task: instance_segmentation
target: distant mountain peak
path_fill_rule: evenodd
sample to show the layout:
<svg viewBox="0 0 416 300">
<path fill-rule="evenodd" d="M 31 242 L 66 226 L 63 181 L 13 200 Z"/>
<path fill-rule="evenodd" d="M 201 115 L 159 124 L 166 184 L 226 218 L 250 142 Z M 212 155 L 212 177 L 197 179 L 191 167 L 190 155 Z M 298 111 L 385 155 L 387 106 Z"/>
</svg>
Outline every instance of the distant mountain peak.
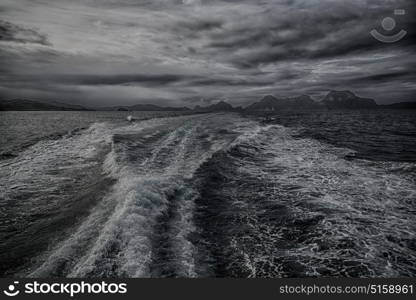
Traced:
<svg viewBox="0 0 416 300">
<path fill-rule="evenodd" d="M 349 109 L 354 108 L 371 108 L 377 106 L 376 102 L 372 99 L 357 97 L 353 92 L 349 91 L 339 91 L 331 90 L 327 95 L 322 101 L 322 102 L 326 107 L 331 108 Z"/>
<path fill-rule="evenodd" d="M 302 95 L 297 97 L 291 98 L 277 98 L 271 95 L 266 95 L 258 102 L 254 103 L 246 108 L 247 111 L 271 111 L 286 110 L 291 109 L 289 110 L 302 109 L 309 109 L 317 106 L 314 100 L 307 95 Z"/>
<path fill-rule="evenodd" d="M 314 100 L 311 98 L 311 96 L 304 94 L 300 95 L 300 96 L 293 98 L 296 99 L 310 100 Z"/>
<path fill-rule="evenodd" d="M 198 105 L 196 106 L 195 106 L 194 110 L 201 111 L 234 111 L 235 109 L 232 105 L 227 102 L 223 100 L 220 101 L 207 107 L 202 107 Z"/>
<path fill-rule="evenodd" d="M 274 96 L 272 95 L 271 95 L 267 95 L 263 97 L 260 101 L 274 101 L 278 99 Z"/>
<path fill-rule="evenodd" d="M 288 98 L 277 98 L 272 95 L 266 95 L 261 100 L 250 105 L 244 110 L 249 111 L 269 111 L 292 110 L 306 110 L 327 108 L 330 109 L 359 109 L 374 108 L 378 107 L 377 103 L 372 99 L 358 97 L 352 92 L 348 90 L 336 91 L 338 90 L 332 90 L 320 101 L 316 101 L 308 95 L 304 94 L 299 96 Z"/>
<path fill-rule="evenodd" d="M 358 97 L 352 92 L 347 90 L 339 91 L 335 90 L 331 90 L 326 97 L 330 97 L 342 99 L 348 98 L 352 99 Z"/>
</svg>

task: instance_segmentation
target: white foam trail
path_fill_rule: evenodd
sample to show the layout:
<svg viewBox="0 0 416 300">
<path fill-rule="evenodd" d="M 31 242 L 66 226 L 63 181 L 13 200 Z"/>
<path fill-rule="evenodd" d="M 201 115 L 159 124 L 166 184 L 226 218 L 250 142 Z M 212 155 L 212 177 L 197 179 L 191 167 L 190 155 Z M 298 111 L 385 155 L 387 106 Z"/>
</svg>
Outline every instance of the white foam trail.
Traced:
<svg viewBox="0 0 416 300">
<path fill-rule="evenodd" d="M 319 237 L 311 237 L 286 253 L 286 257 L 292 257 L 309 269 L 309 275 L 316 275 L 319 267 L 332 260 L 347 259 L 360 262 L 363 266 L 373 270 L 375 274 L 386 276 L 396 276 L 410 274 L 406 266 L 394 261 L 394 255 L 406 253 L 410 261 L 416 261 L 416 256 L 404 247 L 397 249 L 397 244 L 391 241 L 392 237 L 403 240 L 411 240 L 415 238 L 416 224 L 413 220 L 413 213 L 409 206 L 416 197 L 415 180 L 393 170 L 410 168 L 407 163 L 387 162 L 372 162 L 364 160 L 349 161 L 343 158 L 352 150 L 333 147 L 308 138 L 293 138 L 293 130 L 279 126 L 270 126 L 263 129 L 262 135 L 244 136 L 246 144 L 255 144 L 258 150 L 257 154 L 260 164 L 245 162 L 245 168 L 241 169 L 243 179 L 244 173 L 261 178 L 265 182 L 270 182 L 271 200 L 283 203 L 290 208 L 293 215 L 298 214 L 300 220 L 320 215 L 324 217 L 316 230 L 320 233 Z M 336 248 L 347 240 L 354 244 L 354 254 L 350 254 L 343 248 Z M 263 260 L 258 253 L 250 253 L 250 261 Z M 320 244 L 329 247 L 327 251 L 322 250 Z M 390 252 L 390 255 L 383 255 L 382 251 Z"/>
<path fill-rule="evenodd" d="M 118 276 L 140 277 L 149 276 L 149 266 L 152 259 L 152 242 L 153 230 L 156 221 L 166 209 L 169 196 L 173 195 L 175 191 L 185 188 L 181 174 L 181 165 L 185 164 L 184 157 L 192 130 L 178 128 L 185 131 L 185 135 L 178 141 L 178 131 L 173 131 L 153 152 L 151 158 L 142 165 L 142 169 L 137 170 L 128 165 L 118 170 L 118 181 L 109 197 L 118 202 L 113 214 L 106 223 L 92 249 L 77 264 L 69 276 L 82 277 L 94 272 L 105 272 L 97 274 L 102 276 L 111 269 L 110 264 L 116 264 Z M 168 164 L 161 170 L 155 169 L 152 165 L 155 158 L 163 148 L 169 147 L 173 142 L 174 146 L 171 150 Z M 106 255 L 115 242 L 119 248 L 119 252 L 116 257 L 107 258 Z M 107 160 L 107 166 L 113 168 L 114 158 Z M 192 173 L 191 169 L 186 170 Z"/>
<path fill-rule="evenodd" d="M 195 249 L 188 237 L 195 229 L 193 222 L 194 201 L 199 196 L 191 183 L 197 169 L 215 153 L 240 146 L 252 156 L 242 158 L 242 167 L 238 169 L 242 178 L 253 176 L 269 184 L 270 201 L 284 201 L 298 219 L 326 215 L 318 225 L 320 237 L 330 248 L 326 251 L 320 250 L 320 240 L 312 238 L 283 254 L 304 264 L 309 275 L 319 275 L 318 267 L 325 261 L 349 256 L 333 246 L 354 236 L 362 249 L 352 256 L 365 264 L 384 266 L 384 270 L 377 272 L 392 276 L 405 273 L 405 268 L 393 263 L 393 256 L 380 261 L 380 250 L 396 245 L 389 240 L 389 236 L 414 239 L 416 230 L 411 210 L 405 211 L 416 196 L 414 181 L 402 175 L 401 170 L 414 170 L 414 164 L 371 162 L 360 160 L 348 161 L 343 158 L 351 150 L 337 148 L 309 139 L 295 139 L 292 130 L 277 125 L 261 126 L 254 122 L 229 114 L 189 116 L 149 120 L 112 128 L 107 124 L 96 124 L 81 134 L 56 141 L 44 141 L 28 149 L 26 153 L 0 169 L 0 177 L 17 182 L 33 180 L 45 189 L 45 180 L 62 180 L 54 175 L 46 175 L 45 168 L 56 169 L 58 161 L 66 159 L 67 163 L 57 167 L 85 167 L 98 155 L 103 147 L 112 147 L 105 159 L 101 176 L 109 176 L 118 181 L 72 235 L 54 247 L 41 258 L 42 263 L 28 274 L 34 277 L 52 276 L 62 268 L 69 277 L 96 276 L 151 277 L 151 264 L 155 254 L 153 242 L 157 221 L 167 212 L 172 197 L 177 214 L 169 221 L 172 249 L 175 255 L 178 276 L 195 277 L 199 275 L 195 263 Z M 259 271 L 258 265 L 267 263 L 269 257 L 259 251 L 255 253 L 247 251 L 234 239 L 232 247 L 240 253 L 250 276 L 255 277 Z M 260 234 L 265 241 L 261 248 L 274 247 L 283 232 L 273 232 L 262 225 Z M 113 143 L 114 135 L 122 135 L 127 142 Z M 131 153 L 130 145 L 147 150 L 142 153 Z M 408 253 L 412 260 L 416 259 L 412 253 Z M 255 220 L 255 209 L 250 217 Z M 133 162 L 129 157 L 135 154 Z M 403 247 L 400 251 L 408 251 Z"/>
<path fill-rule="evenodd" d="M 138 134 L 144 139 L 143 147 L 152 147 L 148 157 L 136 157 L 138 163 L 129 160 L 128 151 L 124 144 L 112 144 L 112 149 L 107 155 L 103 165 L 103 173 L 114 178 L 118 181 L 101 202 L 71 236 L 56 247 L 44 258 L 45 262 L 30 274 L 33 276 L 49 276 L 64 261 L 70 277 L 99 276 L 150 277 L 150 266 L 154 255 L 153 248 L 154 229 L 157 221 L 166 211 L 171 197 L 175 197 L 175 193 L 181 190 L 181 196 L 175 200 L 178 214 L 170 222 L 172 248 L 175 253 L 178 276 L 196 277 L 193 246 L 187 236 L 195 229 L 192 221 L 196 192 L 188 182 L 201 164 L 208 159 L 217 151 L 229 145 L 237 133 L 222 136 L 215 134 L 218 128 L 231 128 L 241 131 L 247 121 L 236 117 L 206 116 L 190 116 L 149 120 L 111 129 L 110 135 L 134 136 L 132 143 L 137 142 Z M 153 137 L 170 130 L 167 134 L 153 140 Z M 211 137 L 208 139 L 201 138 L 201 136 Z M 212 118 L 217 119 L 213 123 Z"/>
<path fill-rule="evenodd" d="M 93 125 L 88 129 L 78 134 L 65 136 L 57 140 L 43 140 L 28 148 L 15 158 L 5 161 L 0 161 L 0 177 L 2 189 L 6 198 L 15 196 L 19 193 L 31 193 L 33 198 L 24 201 L 33 201 L 37 199 L 37 195 L 41 197 L 48 193 L 59 192 L 63 185 L 69 183 L 73 180 L 70 175 L 76 172 L 87 172 L 88 169 L 100 163 L 98 157 L 102 152 L 104 148 L 110 144 L 111 135 L 108 134 L 107 125 L 102 123 L 98 123 Z"/>
</svg>

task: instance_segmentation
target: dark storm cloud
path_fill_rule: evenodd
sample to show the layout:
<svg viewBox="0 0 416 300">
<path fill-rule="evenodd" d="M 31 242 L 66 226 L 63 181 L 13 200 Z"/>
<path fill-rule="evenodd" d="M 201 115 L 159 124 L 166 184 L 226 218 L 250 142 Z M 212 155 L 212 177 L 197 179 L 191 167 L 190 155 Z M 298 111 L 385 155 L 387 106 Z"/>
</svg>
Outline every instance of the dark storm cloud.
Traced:
<svg viewBox="0 0 416 300">
<path fill-rule="evenodd" d="M 242 87 L 247 86 L 261 86 L 273 84 L 276 81 L 272 80 L 265 80 L 255 79 L 251 80 L 243 79 L 221 78 L 217 78 L 214 77 L 210 78 L 200 78 L 188 81 L 187 84 L 193 86 L 234 86 L 234 87 L 238 86 Z"/>
<path fill-rule="evenodd" d="M 202 104 L 222 99 L 238 104 L 250 102 L 268 93 L 285 96 L 309 92 L 318 97 L 331 89 L 350 89 L 383 102 L 405 99 L 416 92 L 414 68 L 415 54 L 415 2 L 411 0 L 243 0 L 239 1 L 211 0 L 162 0 L 142 1 L 128 0 L 54 1 L 4 0 L 0 7 L 5 21 L 0 23 L 0 57 L 1 63 L 0 91 L 4 97 L 31 96 L 68 97 L 72 88 L 74 98 L 81 98 L 93 104 L 110 103 L 112 98 L 122 103 L 146 101 L 150 99 L 171 99 L 173 106 L 188 103 Z M 392 45 L 380 43 L 368 34 L 373 27 L 386 34 L 379 24 L 384 17 L 392 15 L 395 8 L 406 9 L 406 16 L 396 16 L 397 28 L 407 29 L 408 34 L 404 40 Z"/>
<path fill-rule="evenodd" d="M 401 72 L 397 72 L 385 73 L 367 76 L 361 77 L 359 77 L 355 79 L 357 82 L 361 81 L 370 82 L 374 82 L 387 81 L 387 82 L 395 80 L 402 80 L 407 78 L 409 79 L 413 79 L 413 78 L 416 74 L 414 71 L 403 71 Z"/>
<path fill-rule="evenodd" d="M 274 80 L 262 80 L 259 78 L 251 80 L 239 79 L 234 79 L 226 77 L 205 77 L 198 75 L 160 74 L 117 74 L 107 75 L 83 74 L 61 75 L 62 74 L 48 75 L 39 73 L 37 74 L 18 74 L 6 76 L 2 82 L 11 84 L 18 83 L 32 84 L 35 86 L 41 84 L 51 84 L 56 83 L 62 85 L 75 85 L 96 86 L 105 85 L 109 86 L 138 85 L 163 88 L 169 85 L 196 86 L 210 86 L 214 85 L 221 86 L 260 86 L 272 84 Z M 295 78 L 295 74 L 290 74 L 291 78 Z"/>
<path fill-rule="evenodd" d="M 19 26 L 12 23 L 0 20 L 0 41 L 5 41 L 23 43 L 32 43 L 44 45 L 50 45 L 47 39 L 47 36 L 36 31 L 36 30 Z"/>
<path fill-rule="evenodd" d="M 184 80 L 187 76 L 183 76 L 174 74 L 163 74 L 159 75 L 143 74 L 127 74 L 105 75 L 89 75 L 79 74 L 81 75 L 60 76 L 52 78 L 52 80 L 62 83 L 86 85 L 110 85 L 139 84 L 145 84 L 151 86 L 157 86 L 169 84 L 177 82 Z"/>
<path fill-rule="evenodd" d="M 231 60 L 236 66 L 244 68 L 256 67 L 261 64 L 267 64 L 290 60 L 321 59 L 370 51 L 376 49 L 382 49 L 384 45 L 373 39 L 369 38 L 369 32 L 378 22 L 381 12 L 376 13 L 363 5 L 354 10 L 343 9 L 346 4 L 333 3 L 331 8 L 323 9 L 319 4 L 315 10 L 312 6 L 307 10 L 294 10 L 279 18 L 275 18 L 274 12 L 265 12 L 264 17 L 249 24 L 243 23 L 238 27 L 212 34 L 210 43 L 205 46 L 213 49 L 210 53 L 232 52 L 237 53 L 237 57 Z M 405 24 L 410 28 L 412 22 L 407 17 Z M 392 13 L 386 9 L 381 10 L 388 15 Z M 300 1 L 291 1 L 295 3 Z"/>
<path fill-rule="evenodd" d="M 266 14 L 264 19 L 257 20 L 257 23 L 249 24 L 242 23 L 240 27 L 234 28 L 228 32 L 226 31 L 212 35 L 213 42 L 208 45 L 208 47 L 232 49 L 237 50 L 243 47 L 255 48 L 261 46 L 275 47 L 284 44 L 291 49 L 295 46 L 302 45 L 321 39 L 331 32 L 347 29 L 344 27 L 350 22 L 357 21 L 362 22 L 362 13 L 358 12 L 354 14 L 343 13 L 339 11 L 339 16 L 329 15 L 324 12 L 318 17 L 307 12 L 299 12 L 293 11 L 291 15 L 276 19 L 269 13 L 264 13 Z"/>
<path fill-rule="evenodd" d="M 208 31 L 221 28 L 223 24 L 223 21 L 219 20 L 209 19 L 194 19 L 196 20 L 179 21 L 176 25 L 175 29 L 180 31 L 181 30 L 185 30 L 193 32 Z"/>
</svg>

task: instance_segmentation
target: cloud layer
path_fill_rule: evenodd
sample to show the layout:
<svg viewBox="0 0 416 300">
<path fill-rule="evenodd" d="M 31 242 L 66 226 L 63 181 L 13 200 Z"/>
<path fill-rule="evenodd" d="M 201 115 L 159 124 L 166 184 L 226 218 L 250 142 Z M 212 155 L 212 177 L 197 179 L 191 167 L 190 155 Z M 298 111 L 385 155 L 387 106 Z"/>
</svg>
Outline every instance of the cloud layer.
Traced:
<svg viewBox="0 0 416 300">
<path fill-rule="evenodd" d="M 320 98 L 328 89 L 352 89 L 362 96 L 375 98 L 380 103 L 416 100 L 416 64 L 414 22 L 416 4 L 411 0 L 240 0 L 151 0 L 73 0 L 3 0 L 0 6 L 0 99 L 24 97 L 34 99 L 50 99 L 95 106 L 116 104 L 155 103 L 173 105 L 193 105 L 221 100 L 227 100 L 237 105 L 249 103 L 266 94 L 289 96 L 306 93 Z M 400 42 L 393 44 L 383 44 L 372 38 L 369 33 L 374 28 L 387 35 L 381 27 L 381 20 L 389 15 L 398 21 L 393 34 L 403 27 L 409 34 Z M 393 12 L 397 8 L 406 9 L 406 16 L 394 16 Z"/>
</svg>

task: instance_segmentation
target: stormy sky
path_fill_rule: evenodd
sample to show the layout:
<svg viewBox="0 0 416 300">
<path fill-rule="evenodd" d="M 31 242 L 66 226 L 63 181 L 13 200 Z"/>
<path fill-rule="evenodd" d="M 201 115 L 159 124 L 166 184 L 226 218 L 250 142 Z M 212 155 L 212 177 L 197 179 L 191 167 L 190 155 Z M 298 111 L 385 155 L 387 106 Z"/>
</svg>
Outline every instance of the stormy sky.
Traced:
<svg viewBox="0 0 416 300">
<path fill-rule="evenodd" d="M 125 105 L 144 103 L 177 106 L 205 105 L 221 100 L 226 100 L 235 105 L 244 105 L 259 99 L 264 95 L 289 96 L 308 94 L 319 100 L 328 90 L 351 90 L 364 97 L 372 97 L 380 103 L 415 101 L 416 89 L 415 12 L 416 4 L 413 0 L 185 0 L 2 0 L 0 4 L 0 99 L 24 98 L 38 100 L 53 100 L 92 106 Z M 368 32 L 377 28 L 381 34 L 392 35 L 403 29 L 408 31 L 407 37 L 397 43 L 387 44 L 375 40 Z M 394 17 L 397 23 L 391 32 L 384 31 L 380 22 L 386 17 Z M 394 16 L 394 9 L 405 9 L 406 15 Z"/>
</svg>

